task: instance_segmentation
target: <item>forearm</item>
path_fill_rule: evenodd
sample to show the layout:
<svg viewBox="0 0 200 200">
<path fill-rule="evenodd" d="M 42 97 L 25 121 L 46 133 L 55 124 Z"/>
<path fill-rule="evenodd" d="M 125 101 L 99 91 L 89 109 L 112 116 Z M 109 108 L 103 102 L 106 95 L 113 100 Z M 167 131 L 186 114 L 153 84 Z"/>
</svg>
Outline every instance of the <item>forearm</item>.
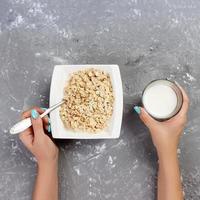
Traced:
<svg viewBox="0 0 200 200">
<path fill-rule="evenodd" d="M 176 151 L 172 152 L 168 153 L 170 154 L 163 155 L 159 155 L 159 163 L 158 182 L 158 200 L 183 200 L 183 195 L 181 183 L 181 179 L 179 167 L 179 163 Z"/>
<path fill-rule="evenodd" d="M 33 193 L 33 200 L 58 200 L 58 165 L 57 161 L 56 161 L 49 164 L 46 163 L 38 164 L 38 174 L 36 179 L 35 186 Z"/>
</svg>

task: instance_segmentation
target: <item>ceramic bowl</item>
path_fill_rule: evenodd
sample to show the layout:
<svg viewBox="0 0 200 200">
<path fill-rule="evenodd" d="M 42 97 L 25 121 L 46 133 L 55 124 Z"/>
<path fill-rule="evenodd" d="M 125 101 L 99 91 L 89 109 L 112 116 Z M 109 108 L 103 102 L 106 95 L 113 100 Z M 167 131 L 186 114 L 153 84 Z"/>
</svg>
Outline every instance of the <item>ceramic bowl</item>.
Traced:
<svg viewBox="0 0 200 200">
<path fill-rule="evenodd" d="M 113 114 L 111 118 L 108 122 L 108 127 L 103 130 L 97 133 L 91 133 L 79 131 L 74 131 L 65 127 L 60 117 L 59 113 L 60 107 L 50 113 L 51 126 L 53 138 L 68 139 L 94 139 L 119 138 L 122 120 L 123 108 L 123 94 L 121 77 L 119 67 L 118 65 L 55 65 L 54 69 L 51 82 L 50 95 L 50 106 L 51 106 L 62 100 L 64 92 L 64 87 L 69 79 L 72 73 L 77 71 L 82 70 L 89 68 L 94 68 L 102 70 L 108 73 L 110 76 L 113 88 L 114 96 L 115 100 L 114 103 Z"/>
</svg>

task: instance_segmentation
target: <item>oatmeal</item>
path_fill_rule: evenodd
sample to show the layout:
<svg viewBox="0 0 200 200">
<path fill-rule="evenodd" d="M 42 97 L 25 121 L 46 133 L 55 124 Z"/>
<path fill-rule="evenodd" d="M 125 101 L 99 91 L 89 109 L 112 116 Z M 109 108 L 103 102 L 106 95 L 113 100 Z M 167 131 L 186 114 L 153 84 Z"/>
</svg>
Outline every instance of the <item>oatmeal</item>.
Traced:
<svg viewBox="0 0 200 200">
<path fill-rule="evenodd" d="M 96 69 L 87 69 L 76 72 L 72 74 L 69 81 L 64 89 L 64 98 L 66 102 L 61 107 L 60 112 L 60 116 L 65 126 L 68 128 L 90 132 L 97 132 L 105 128 L 109 119 L 111 118 L 113 111 L 113 107 L 114 99 L 113 90 L 110 78 L 108 74 L 103 71 Z"/>
</svg>

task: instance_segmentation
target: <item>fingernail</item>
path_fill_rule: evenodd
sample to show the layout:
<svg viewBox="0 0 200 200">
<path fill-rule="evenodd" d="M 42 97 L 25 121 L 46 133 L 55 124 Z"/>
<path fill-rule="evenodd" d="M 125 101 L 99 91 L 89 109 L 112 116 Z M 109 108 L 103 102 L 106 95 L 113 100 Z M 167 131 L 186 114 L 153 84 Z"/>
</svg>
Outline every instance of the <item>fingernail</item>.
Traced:
<svg viewBox="0 0 200 200">
<path fill-rule="evenodd" d="M 137 114 L 140 114 L 141 110 L 140 107 L 136 106 L 134 106 L 134 109 Z"/>
<path fill-rule="evenodd" d="M 48 126 L 48 130 L 47 130 L 50 134 L 51 130 L 51 125 L 49 124 Z"/>
<path fill-rule="evenodd" d="M 39 116 L 38 112 L 37 111 L 33 109 L 32 111 L 31 109 L 31 115 L 33 119 L 37 119 Z"/>
<path fill-rule="evenodd" d="M 41 107 L 42 110 L 46 111 L 47 109 L 48 108 Z"/>
</svg>

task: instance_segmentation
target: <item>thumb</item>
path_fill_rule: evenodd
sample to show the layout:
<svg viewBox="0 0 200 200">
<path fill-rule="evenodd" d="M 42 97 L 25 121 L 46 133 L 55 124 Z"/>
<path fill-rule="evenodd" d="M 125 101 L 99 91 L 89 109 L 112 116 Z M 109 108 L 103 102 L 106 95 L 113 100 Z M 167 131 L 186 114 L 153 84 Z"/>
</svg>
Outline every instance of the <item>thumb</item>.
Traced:
<svg viewBox="0 0 200 200">
<path fill-rule="evenodd" d="M 148 114 L 145 109 L 141 107 L 136 106 L 135 105 L 134 110 L 139 114 L 140 118 L 146 126 L 150 129 L 156 125 L 157 123 L 157 121 Z"/>
<path fill-rule="evenodd" d="M 44 135 L 43 122 L 41 118 L 40 117 L 39 113 L 34 109 L 32 110 L 31 111 L 31 118 L 32 124 L 34 135 L 35 138 L 39 138 Z"/>
</svg>

